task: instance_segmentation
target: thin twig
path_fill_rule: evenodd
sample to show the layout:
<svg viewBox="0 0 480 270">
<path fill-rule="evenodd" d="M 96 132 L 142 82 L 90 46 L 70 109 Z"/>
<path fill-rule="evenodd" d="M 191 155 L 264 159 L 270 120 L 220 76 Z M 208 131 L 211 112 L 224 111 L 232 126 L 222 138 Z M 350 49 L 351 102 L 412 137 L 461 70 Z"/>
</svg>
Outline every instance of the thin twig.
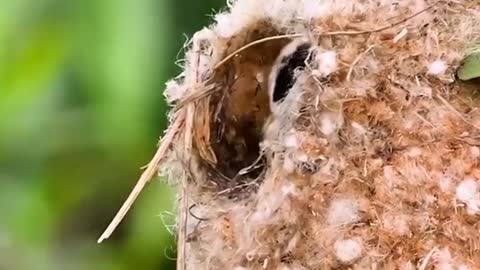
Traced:
<svg viewBox="0 0 480 270">
<path fill-rule="evenodd" d="M 394 42 L 392 43 L 397 43 L 399 41 L 408 34 L 408 32 L 407 28 L 403 28 L 400 32 L 400 33 L 395 36 L 392 41 Z"/>
<path fill-rule="evenodd" d="M 349 70 L 347 74 L 346 79 L 348 81 L 350 81 L 351 75 L 353 71 L 353 67 L 358 63 L 360 59 L 368 53 L 374 46 L 375 45 L 370 45 L 366 50 L 356 57 L 356 58 L 352 63 L 350 66 Z"/>
<path fill-rule="evenodd" d="M 259 177 L 256 178 L 251 180 L 251 181 L 241 184 L 235 186 L 230 188 L 225 189 L 216 193 L 216 196 L 218 196 L 235 191 L 235 190 L 240 189 L 253 185 L 257 183 L 259 179 Z"/>
<path fill-rule="evenodd" d="M 295 38 L 303 36 L 303 34 L 287 34 L 283 35 L 280 35 L 263 38 L 252 42 L 245 45 L 235 51 L 227 56 L 214 66 L 214 70 L 218 69 L 218 68 L 242 51 L 255 45 L 263 43 L 269 41 L 282 39 L 291 38 Z"/>
<path fill-rule="evenodd" d="M 430 252 L 425 256 L 426 257 L 422 259 L 422 263 L 421 264 L 418 268 L 418 270 L 425 270 L 427 268 L 428 264 L 430 261 L 433 255 L 437 250 L 437 247 L 435 247 L 430 250 Z"/>
<path fill-rule="evenodd" d="M 186 270 L 186 244 L 187 234 L 188 212 L 188 201 L 187 182 L 188 176 L 185 170 L 183 176 L 181 180 L 181 188 L 179 212 L 178 237 L 177 240 L 177 262 L 176 269 L 181 270 Z M 193 103 L 191 103 L 186 107 L 185 128 L 184 147 L 184 151 L 183 155 L 188 165 L 190 162 L 190 155 L 192 150 L 193 134 L 193 125 L 195 108 Z"/>
<path fill-rule="evenodd" d="M 186 186 L 187 178 L 185 174 L 182 178 L 182 184 L 180 197 L 179 218 L 178 232 L 177 245 L 177 262 L 176 269 L 181 270 L 186 270 L 186 243 L 187 235 L 186 226 L 188 218 L 188 194 L 186 190 L 187 188 Z"/>
<path fill-rule="evenodd" d="M 192 204 L 188 209 L 190 215 L 196 219 L 200 221 L 206 221 L 210 220 L 207 218 L 203 218 L 198 216 L 192 212 L 193 208 L 194 208 L 199 205 L 195 204 Z"/>
<path fill-rule="evenodd" d="M 467 124 L 470 125 L 475 128 L 479 130 L 480 130 L 480 127 L 471 122 L 468 121 L 464 116 L 464 115 L 457 110 L 444 98 L 439 94 L 438 93 L 437 97 L 441 102 L 456 114 Z"/>
<path fill-rule="evenodd" d="M 439 3 L 445 1 L 443 0 L 438 0 L 421 10 L 407 17 L 392 24 L 375 29 L 371 30 L 355 31 L 336 31 L 332 32 L 320 33 L 319 36 L 325 36 L 344 35 L 359 35 L 373 33 L 381 32 L 390 28 L 392 28 L 398 25 L 402 24 L 411 19 L 430 9 Z"/>
<path fill-rule="evenodd" d="M 202 89 L 201 90 L 196 91 L 189 95 L 185 97 L 180 101 L 179 101 L 172 110 L 177 111 L 181 109 L 190 103 L 201 99 L 206 97 L 217 91 L 221 90 L 223 88 L 217 87 L 216 88 L 214 84 L 209 84 L 211 85 L 203 85 L 198 87 Z"/>
<path fill-rule="evenodd" d="M 148 182 L 155 176 L 159 162 L 163 159 L 183 121 L 182 117 L 177 117 L 171 128 L 167 132 L 162 141 L 160 146 L 152 159 L 138 181 L 133 189 L 124 203 L 104 232 L 97 241 L 99 243 L 106 239 L 110 237 L 110 236 L 123 219 L 146 184 Z"/>
</svg>

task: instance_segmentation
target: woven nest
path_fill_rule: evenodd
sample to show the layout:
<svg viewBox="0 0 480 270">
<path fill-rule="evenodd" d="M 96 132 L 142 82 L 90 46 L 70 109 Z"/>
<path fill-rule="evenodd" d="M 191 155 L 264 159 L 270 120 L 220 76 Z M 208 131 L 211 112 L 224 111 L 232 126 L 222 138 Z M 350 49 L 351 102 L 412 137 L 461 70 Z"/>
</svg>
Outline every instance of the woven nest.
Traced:
<svg viewBox="0 0 480 270">
<path fill-rule="evenodd" d="M 167 85 L 167 99 L 175 108 L 171 115 L 171 125 L 166 137 L 169 149 L 160 171 L 178 185 L 181 202 L 179 208 L 179 269 L 480 269 L 480 118 L 478 85 L 461 84 L 454 75 L 463 58 L 480 36 L 480 10 L 478 1 L 370 0 L 337 1 L 333 0 L 274 1 L 238 0 L 229 3 L 228 11 L 217 15 L 215 24 L 195 34 L 187 52 L 184 73 Z"/>
</svg>

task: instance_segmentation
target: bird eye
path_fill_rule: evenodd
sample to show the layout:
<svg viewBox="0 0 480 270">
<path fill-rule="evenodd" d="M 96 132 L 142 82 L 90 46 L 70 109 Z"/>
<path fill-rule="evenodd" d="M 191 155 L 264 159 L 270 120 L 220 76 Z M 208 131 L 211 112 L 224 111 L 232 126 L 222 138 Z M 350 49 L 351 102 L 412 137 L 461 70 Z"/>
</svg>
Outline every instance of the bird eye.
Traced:
<svg viewBox="0 0 480 270">
<path fill-rule="evenodd" d="M 277 58 L 277 60 L 271 71 L 270 78 L 269 92 L 272 103 L 276 103 L 281 102 L 285 99 L 296 80 L 295 71 L 305 67 L 307 62 L 311 57 L 310 49 L 312 44 L 304 39 L 298 39 L 292 41 L 284 47 Z"/>
</svg>

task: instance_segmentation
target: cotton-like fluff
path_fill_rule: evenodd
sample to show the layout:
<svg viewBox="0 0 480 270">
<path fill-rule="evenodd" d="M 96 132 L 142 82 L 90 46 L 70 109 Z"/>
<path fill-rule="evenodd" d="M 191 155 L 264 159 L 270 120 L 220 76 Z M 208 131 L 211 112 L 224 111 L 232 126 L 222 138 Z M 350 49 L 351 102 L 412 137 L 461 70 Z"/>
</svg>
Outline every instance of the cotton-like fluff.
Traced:
<svg viewBox="0 0 480 270">
<path fill-rule="evenodd" d="M 362 243 L 357 239 L 347 239 L 343 240 L 337 240 L 334 245 L 336 258 L 343 263 L 350 263 L 354 260 L 359 258 L 362 252 Z"/>
<path fill-rule="evenodd" d="M 448 67 L 444 61 L 440 60 L 437 60 L 433 62 L 428 66 L 428 73 L 434 75 L 440 75 L 444 74 Z"/>
<path fill-rule="evenodd" d="M 466 204 L 467 209 L 470 214 L 477 214 L 480 210 L 480 200 L 479 185 L 477 180 L 473 178 L 467 178 L 460 183 L 457 187 L 456 192 L 456 198 L 460 201 Z"/>
<path fill-rule="evenodd" d="M 325 77 L 336 71 L 337 67 L 337 65 L 336 52 L 334 51 L 318 51 L 315 56 L 315 60 L 317 67 L 315 70 L 314 75 L 321 77 Z"/>
<path fill-rule="evenodd" d="M 351 224 L 359 219 L 359 204 L 356 200 L 352 199 L 337 199 L 333 200 L 329 208 L 327 217 L 327 221 L 329 224 L 337 226 Z"/>
</svg>

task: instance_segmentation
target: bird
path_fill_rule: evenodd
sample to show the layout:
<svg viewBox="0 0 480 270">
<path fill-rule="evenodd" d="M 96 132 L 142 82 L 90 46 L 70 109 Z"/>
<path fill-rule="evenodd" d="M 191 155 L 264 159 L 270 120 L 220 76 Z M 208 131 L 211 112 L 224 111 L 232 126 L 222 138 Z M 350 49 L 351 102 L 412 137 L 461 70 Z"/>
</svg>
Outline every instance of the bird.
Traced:
<svg viewBox="0 0 480 270">
<path fill-rule="evenodd" d="M 282 48 L 272 66 L 268 80 L 268 91 L 271 116 L 265 122 L 263 130 L 264 148 L 276 148 L 276 143 L 282 135 L 286 133 L 293 128 L 293 125 L 299 114 L 301 104 L 302 96 L 304 92 L 300 77 L 307 66 L 311 62 L 314 55 L 314 47 L 312 42 L 306 37 L 300 37 L 292 40 Z"/>
<path fill-rule="evenodd" d="M 294 39 L 287 44 L 280 52 L 273 66 L 269 76 L 268 90 L 270 101 L 270 106 L 272 114 L 277 115 L 281 115 L 283 111 L 292 105 L 291 102 L 295 102 L 295 94 L 292 90 L 297 80 L 297 72 L 306 67 L 307 63 L 312 59 L 312 43 L 307 38 L 303 37 Z"/>
</svg>

